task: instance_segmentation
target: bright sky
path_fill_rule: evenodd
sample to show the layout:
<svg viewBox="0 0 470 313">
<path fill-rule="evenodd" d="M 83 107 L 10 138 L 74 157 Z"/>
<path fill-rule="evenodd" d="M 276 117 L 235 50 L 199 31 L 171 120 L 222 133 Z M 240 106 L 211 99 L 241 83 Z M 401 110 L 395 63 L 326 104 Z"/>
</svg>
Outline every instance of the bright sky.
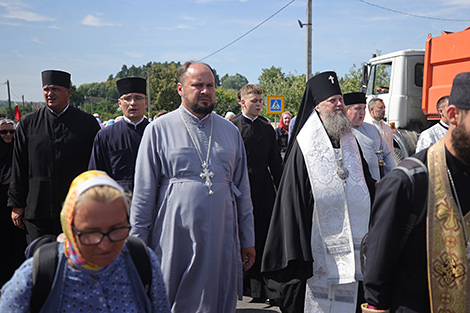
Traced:
<svg viewBox="0 0 470 313">
<path fill-rule="evenodd" d="M 306 28 L 300 28 L 297 19 L 305 23 L 307 0 L 112 0 L 82 0 L 78 1 L 36 0 L 0 0 L 0 99 L 7 99 L 6 79 L 10 81 L 12 101 L 20 101 L 23 94 L 26 101 L 42 101 L 40 71 L 47 69 L 62 69 L 71 73 L 73 84 L 78 86 L 84 83 L 101 82 L 120 71 L 122 64 L 140 66 L 151 61 L 160 62 L 199 60 L 208 56 L 245 34 L 280 10 L 276 15 L 230 46 L 203 60 L 215 68 L 220 77 L 239 73 L 247 77 L 250 83 L 255 83 L 264 68 L 281 67 L 283 72 L 298 75 L 306 73 Z M 313 0 L 313 71 L 335 70 L 340 77 L 347 73 L 352 65 L 367 61 L 376 50 L 381 50 L 382 54 L 404 49 L 424 49 L 428 33 L 439 37 L 441 30 L 460 31 L 470 25 L 470 0 Z"/>
</svg>

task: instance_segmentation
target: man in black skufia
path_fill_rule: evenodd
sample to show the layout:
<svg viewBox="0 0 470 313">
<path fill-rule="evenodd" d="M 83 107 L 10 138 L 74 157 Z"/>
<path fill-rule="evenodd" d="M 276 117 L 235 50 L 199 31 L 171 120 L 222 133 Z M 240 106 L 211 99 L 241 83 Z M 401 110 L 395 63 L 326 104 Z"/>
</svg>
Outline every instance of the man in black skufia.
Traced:
<svg viewBox="0 0 470 313">
<path fill-rule="evenodd" d="M 43 93 L 46 106 L 23 117 L 18 125 L 14 145 L 11 182 L 9 190 L 8 206 L 12 208 L 12 218 L 16 227 L 25 228 L 27 235 L 26 239 L 29 244 L 36 238 L 46 234 L 53 234 L 57 235 L 62 232 L 59 216 L 63 202 L 73 179 L 81 173 L 86 171 L 92 148 L 93 139 L 100 128 L 95 118 L 89 114 L 69 105 L 68 100 L 72 93 L 71 86 L 70 73 L 54 70 L 47 70 L 42 72 Z"/>
<path fill-rule="evenodd" d="M 93 149 L 88 168 L 90 170 L 102 170 L 106 172 L 123 187 L 125 191 L 133 191 L 134 182 L 135 164 L 138 150 L 142 137 L 144 131 L 149 122 L 144 116 L 148 103 L 146 96 L 146 87 L 147 83 L 145 79 L 137 77 L 119 79 L 116 83 L 119 94 L 119 106 L 122 110 L 124 118 L 122 122 L 116 123 L 99 131 L 94 140 Z"/>
</svg>

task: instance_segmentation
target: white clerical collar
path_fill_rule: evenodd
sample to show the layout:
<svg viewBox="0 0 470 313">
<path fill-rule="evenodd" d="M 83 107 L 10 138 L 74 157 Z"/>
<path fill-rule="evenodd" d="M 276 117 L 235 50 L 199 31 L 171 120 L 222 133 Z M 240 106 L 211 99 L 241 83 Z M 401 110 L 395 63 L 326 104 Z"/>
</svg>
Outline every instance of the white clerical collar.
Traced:
<svg viewBox="0 0 470 313">
<path fill-rule="evenodd" d="M 133 123 L 131 120 L 124 116 L 123 120 L 132 125 L 136 128 L 140 123 L 142 123 L 145 118 L 146 117 L 142 116 L 141 121 L 140 119 L 137 123 Z"/>
<path fill-rule="evenodd" d="M 252 121 L 253 122 L 259 117 L 257 116 L 253 119 L 249 117 L 242 112 L 242 115 L 246 118 Z"/>
<path fill-rule="evenodd" d="M 59 117 L 66 112 L 66 111 L 69 107 L 69 105 L 67 102 L 67 106 L 59 113 L 57 113 L 51 109 L 52 108 L 47 107 L 52 113 L 58 117 Z"/>
</svg>

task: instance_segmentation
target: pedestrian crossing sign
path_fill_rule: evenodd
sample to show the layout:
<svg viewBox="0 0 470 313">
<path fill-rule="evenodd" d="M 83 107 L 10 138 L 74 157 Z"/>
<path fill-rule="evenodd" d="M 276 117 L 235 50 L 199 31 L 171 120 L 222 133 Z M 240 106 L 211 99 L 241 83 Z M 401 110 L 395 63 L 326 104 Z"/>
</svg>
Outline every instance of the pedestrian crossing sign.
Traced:
<svg viewBox="0 0 470 313">
<path fill-rule="evenodd" d="M 268 96 L 268 114 L 281 114 L 284 112 L 285 108 L 285 100 L 284 96 Z"/>
</svg>

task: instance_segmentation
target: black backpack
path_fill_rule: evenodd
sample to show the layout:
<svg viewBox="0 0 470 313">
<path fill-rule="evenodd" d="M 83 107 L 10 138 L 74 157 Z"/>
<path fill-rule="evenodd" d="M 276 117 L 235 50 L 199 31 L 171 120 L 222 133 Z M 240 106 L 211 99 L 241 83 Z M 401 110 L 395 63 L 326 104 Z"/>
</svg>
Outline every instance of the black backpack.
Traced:
<svg viewBox="0 0 470 313">
<path fill-rule="evenodd" d="M 51 242 L 51 237 L 55 239 L 55 236 L 48 236 L 38 241 L 33 249 L 33 281 L 30 308 L 31 313 L 39 312 L 48 296 L 52 286 L 58 262 L 58 254 L 59 242 L 55 241 Z M 146 244 L 139 237 L 129 236 L 126 240 L 126 245 L 146 291 L 149 292 L 152 278 L 152 271 L 150 257 Z"/>
<path fill-rule="evenodd" d="M 412 188 L 411 193 L 411 198 L 413 202 L 413 205 L 411 210 L 405 227 L 405 231 L 400 241 L 399 254 L 401 254 L 410 235 L 415 225 L 419 223 L 426 213 L 428 182 L 428 174 L 426 165 L 420 160 L 414 157 L 409 157 L 402 160 L 394 170 L 400 170 L 407 174 L 411 183 Z M 360 249 L 360 260 L 362 273 L 364 273 L 366 264 L 367 242 L 368 244 L 369 232 L 362 238 Z M 426 197 L 415 197 L 415 194 L 424 194 Z"/>
</svg>

